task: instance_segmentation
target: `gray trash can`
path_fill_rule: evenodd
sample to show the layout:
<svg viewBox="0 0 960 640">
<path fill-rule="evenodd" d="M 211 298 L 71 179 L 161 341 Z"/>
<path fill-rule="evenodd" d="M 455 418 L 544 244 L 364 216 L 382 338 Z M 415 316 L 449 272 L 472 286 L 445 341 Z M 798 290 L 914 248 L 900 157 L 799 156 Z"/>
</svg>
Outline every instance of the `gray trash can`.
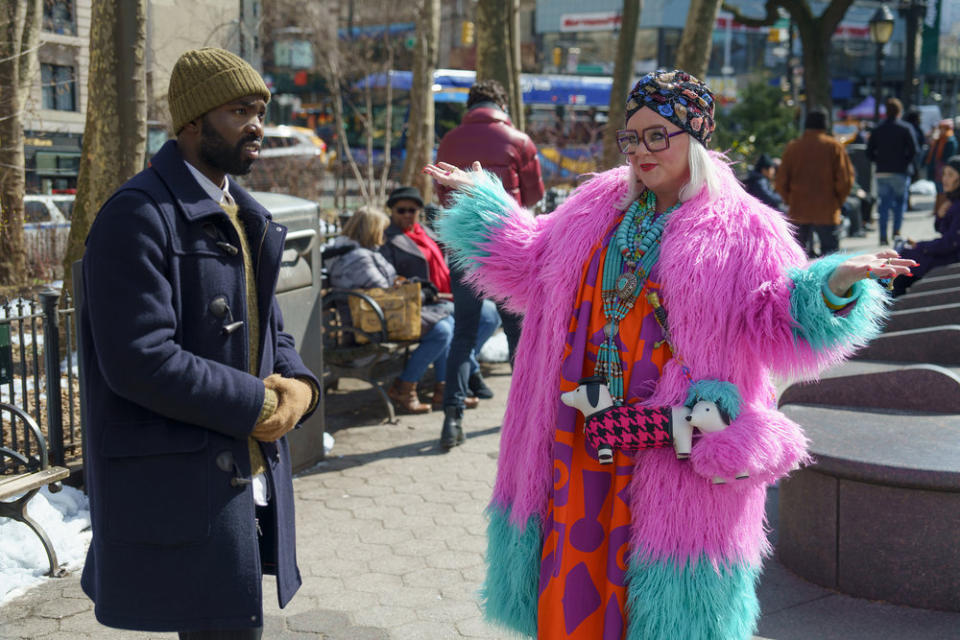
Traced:
<svg viewBox="0 0 960 640">
<path fill-rule="evenodd" d="M 318 378 L 322 380 L 323 366 L 320 302 L 321 278 L 321 265 L 319 227 L 319 207 L 316 202 L 288 195 L 268 192 L 251 192 L 252 196 L 272 214 L 274 221 L 288 228 L 276 291 L 284 322 L 284 330 L 291 335 L 305 364 Z M 288 434 L 294 472 L 308 467 L 323 459 L 324 401 L 321 394 L 320 404 L 313 416 L 298 429 Z"/>
</svg>

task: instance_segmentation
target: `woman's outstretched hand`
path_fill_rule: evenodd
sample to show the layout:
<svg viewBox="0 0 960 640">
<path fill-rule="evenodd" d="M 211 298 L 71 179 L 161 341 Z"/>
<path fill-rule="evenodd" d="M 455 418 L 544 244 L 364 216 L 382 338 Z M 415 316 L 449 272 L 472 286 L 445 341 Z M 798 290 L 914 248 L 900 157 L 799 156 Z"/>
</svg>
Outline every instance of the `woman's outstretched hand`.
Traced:
<svg viewBox="0 0 960 640">
<path fill-rule="evenodd" d="M 454 190 L 471 187 L 476 184 L 475 174 L 483 170 L 479 162 L 473 162 L 471 172 L 464 171 L 451 164 L 443 162 L 439 162 L 435 165 L 431 164 L 426 165 L 421 172 L 431 176 L 437 183 Z"/>
<path fill-rule="evenodd" d="M 871 254 L 865 254 L 851 257 L 836 267 L 828 281 L 828 285 L 831 291 L 838 296 L 843 296 L 855 282 L 867 278 L 880 279 L 895 278 L 900 275 L 910 275 L 910 268 L 919 264 L 912 260 L 900 258 L 898 253 L 890 248 Z"/>
</svg>

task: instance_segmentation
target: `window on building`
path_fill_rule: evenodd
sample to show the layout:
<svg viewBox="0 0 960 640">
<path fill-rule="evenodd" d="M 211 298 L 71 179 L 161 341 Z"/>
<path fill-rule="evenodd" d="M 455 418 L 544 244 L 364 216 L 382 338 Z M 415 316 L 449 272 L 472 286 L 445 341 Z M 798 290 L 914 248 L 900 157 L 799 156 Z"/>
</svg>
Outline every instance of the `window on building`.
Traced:
<svg viewBox="0 0 960 640">
<path fill-rule="evenodd" d="M 65 35 L 77 35 L 77 30 L 74 7 L 74 0 L 43 0 L 43 23 L 42 27 L 44 31 Z"/>
<path fill-rule="evenodd" d="M 48 64 L 41 64 L 42 100 L 42 108 L 47 109 L 65 111 L 77 111 L 77 106 L 74 67 Z"/>
</svg>

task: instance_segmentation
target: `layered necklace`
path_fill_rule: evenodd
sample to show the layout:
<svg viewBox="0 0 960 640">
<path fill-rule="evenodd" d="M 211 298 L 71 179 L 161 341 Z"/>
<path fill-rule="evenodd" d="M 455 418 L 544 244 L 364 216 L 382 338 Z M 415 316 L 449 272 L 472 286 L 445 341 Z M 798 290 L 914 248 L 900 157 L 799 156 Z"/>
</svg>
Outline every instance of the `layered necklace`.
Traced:
<svg viewBox="0 0 960 640">
<path fill-rule="evenodd" d="M 633 307 L 636 300 L 645 287 L 651 271 L 659 256 L 662 233 L 672 212 L 678 208 L 679 202 L 664 213 L 658 215 L 655 209 L 656 197 L 649 188 L 628 209 L 618 227 L 606 253 L 602 275 L 601 290 L 604 315 L 607 321 L 604 327 L 605 340 L 599 348 L 594 374 L 604 376 L 615 404 L 619 406 L 624 403 L 623 371 L 619 348 L 617 342 L 620 322 Z"/>
</svg>

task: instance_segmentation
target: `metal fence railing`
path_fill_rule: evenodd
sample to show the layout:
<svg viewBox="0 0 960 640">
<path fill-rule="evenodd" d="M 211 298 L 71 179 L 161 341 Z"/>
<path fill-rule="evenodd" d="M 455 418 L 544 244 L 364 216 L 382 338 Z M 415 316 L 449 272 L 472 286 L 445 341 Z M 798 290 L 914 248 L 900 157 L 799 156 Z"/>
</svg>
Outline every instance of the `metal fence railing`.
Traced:
<svg viewBox="0 0 960 640">
<path fill-rule="evenodd" d="M 76 325 L 71 297 L 66 293 L 61 300 L 60 290 L 51 289 L 39 292 L 37 299 L 0 302 L 0 401 L 20 407 L 32 416 L 41 427 L 49 446 L 50 463 L 63 466 L 68 459 L 79 459 L 81 451 L 81 432 L 79 404 L 79 380 L 77 368 Z M 22 434 L 16 427 L 14 416 L 0 411 L 0 446 L 22 451 L 29 456 L 33 443 L 20 440 Z"/>
</svg>

